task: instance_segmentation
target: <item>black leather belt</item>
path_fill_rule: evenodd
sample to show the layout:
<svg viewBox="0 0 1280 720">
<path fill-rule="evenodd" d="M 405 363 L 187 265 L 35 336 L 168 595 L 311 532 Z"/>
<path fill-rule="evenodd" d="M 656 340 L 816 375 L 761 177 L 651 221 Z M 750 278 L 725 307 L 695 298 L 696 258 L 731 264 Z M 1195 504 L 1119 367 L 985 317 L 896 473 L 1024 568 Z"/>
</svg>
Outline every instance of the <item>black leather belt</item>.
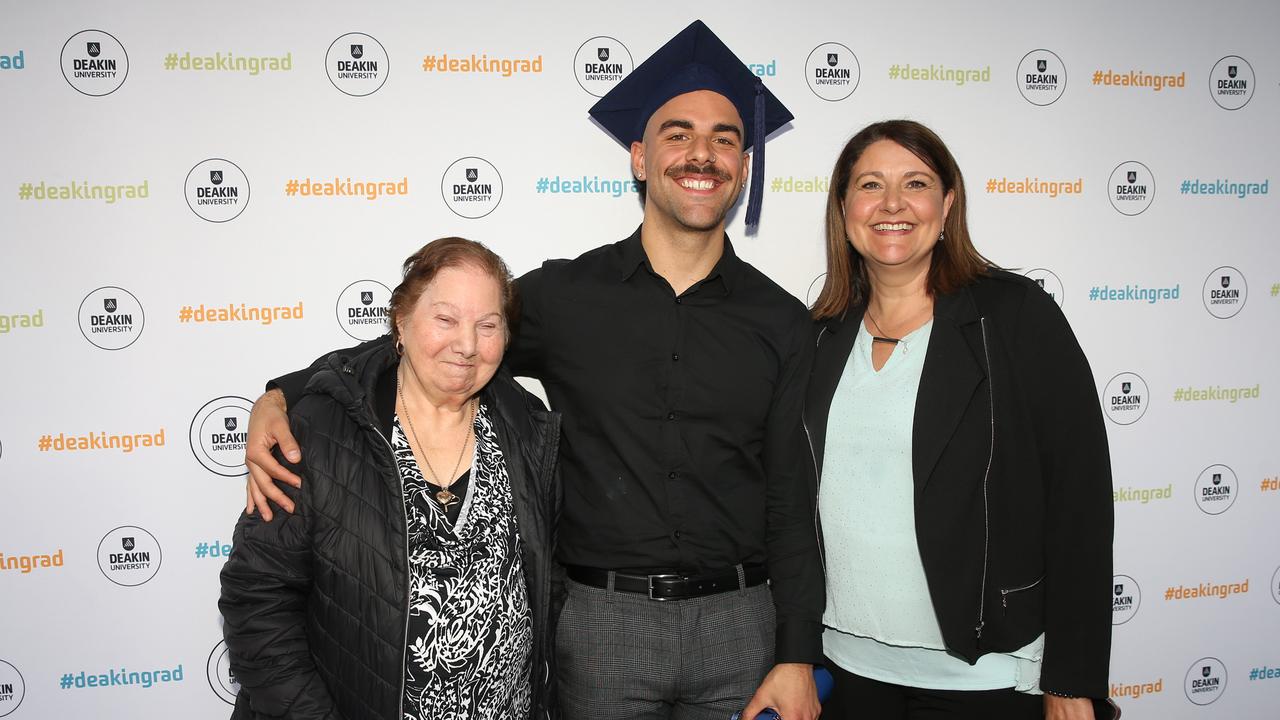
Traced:
<svg viewBox="0 0 1280 720">
<path fill-rule="evenodd" d="M 641 575 L 618 572 L 614 573 L 614 590 L 624 592 L 646 595 L 649 599 L 659 601 L 695 598 L 740 589 L 737 568 L 731 568 L 726 570 L 696 574 L 668 573 Z M 567 566 L 567 573 L 569 578 L 579 583 L 598 588 L 608 588 L 609 570 L 578 566 Z M 743 565 L 744 587 L 752 587 L 767 581 L 767 571 L 763 565 Z"/>
</svg>

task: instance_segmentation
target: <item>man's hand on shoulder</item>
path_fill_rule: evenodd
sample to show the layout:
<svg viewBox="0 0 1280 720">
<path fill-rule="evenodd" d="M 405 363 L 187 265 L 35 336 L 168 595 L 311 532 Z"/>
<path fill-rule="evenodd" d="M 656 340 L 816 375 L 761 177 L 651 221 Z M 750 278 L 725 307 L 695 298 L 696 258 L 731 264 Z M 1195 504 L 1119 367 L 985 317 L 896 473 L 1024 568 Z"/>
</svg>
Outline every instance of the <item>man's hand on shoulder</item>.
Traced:
<svg viewBox="0 0 1280 720">
<path fill-rule="evenodd" d="M 249 473 L 246 489 L 246 513 L 251 514 L 256 510 L 260 512 L 263 520 L 269 522 L 274 518 L 268 500 L 290 513 L 294 512 L 294 504 L 274 482 L 276 480 L 287 483 L 296 488 L 301 486 L 301 479 L 278 462 L 272 454 L 272 449 L 278 445 L 289 462 L 298 462 L 301 458 L 300 449 L 290 430 L 284 394 L 278 388 L 265 392 L 253 405 L 247 430 L 246 463 Z"/>
</svg>

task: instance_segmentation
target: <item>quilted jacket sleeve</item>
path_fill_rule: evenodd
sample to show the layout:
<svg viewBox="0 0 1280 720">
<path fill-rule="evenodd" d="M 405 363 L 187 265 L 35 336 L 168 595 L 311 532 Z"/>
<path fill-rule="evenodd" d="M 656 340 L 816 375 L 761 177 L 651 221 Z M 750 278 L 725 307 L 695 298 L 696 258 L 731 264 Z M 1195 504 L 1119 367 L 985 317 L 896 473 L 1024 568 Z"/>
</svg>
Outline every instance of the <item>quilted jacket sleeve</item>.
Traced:
<svg viewBox="0 0 1280 720">
<path fill-rule="evenodd" d="M 305 608 L 312 581 L 311 527 L 313 512 L 305 489 L 284 488 L 298 506 L 295 514 L 280 512 L 272 523 L 263 522 L 259 514 L 241 516 L 235 528 L 232 554 L 221 571 L 221 596 L 219 602 L 233 672 L 241 687 L 235 717 L 262 718 L 331 719 L 340 718 L 327 688 L 316 671 L 305 632 Z M 295 423 L 294 432 L 305 447 L 305 428 Z M 289 467 L 306 479 L 305 467 Z"/>
</svg>

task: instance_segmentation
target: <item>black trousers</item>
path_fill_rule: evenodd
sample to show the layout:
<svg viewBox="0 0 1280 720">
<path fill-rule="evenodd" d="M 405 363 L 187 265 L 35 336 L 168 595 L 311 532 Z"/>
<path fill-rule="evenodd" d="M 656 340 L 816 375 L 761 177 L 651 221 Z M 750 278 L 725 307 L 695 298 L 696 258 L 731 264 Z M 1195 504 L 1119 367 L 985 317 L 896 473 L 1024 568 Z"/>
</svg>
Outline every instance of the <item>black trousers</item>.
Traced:
<svg viewBox="0 0 1280 720">
<path fill-rule="evenodd" d="M 833 675 L 834 683 L 832 694 L 823 707 L 822 720 L 1030 720 L 1044 718 L 1042 696 L 1023 693 L 1008 689 L 981 691 L 962 691 L 934 690 L 906 687 L 864 678 L 844 670 L 828 659 L 826 665 Z"/>
</svg>

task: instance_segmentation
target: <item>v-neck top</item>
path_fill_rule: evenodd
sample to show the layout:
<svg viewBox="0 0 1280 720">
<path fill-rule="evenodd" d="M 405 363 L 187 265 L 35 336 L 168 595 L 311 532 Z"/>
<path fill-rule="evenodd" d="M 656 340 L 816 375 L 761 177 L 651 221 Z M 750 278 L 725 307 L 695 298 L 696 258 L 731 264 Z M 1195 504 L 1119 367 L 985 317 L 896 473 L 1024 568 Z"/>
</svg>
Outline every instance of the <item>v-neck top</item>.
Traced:
<svg viewBox="0 0 1280 720">
<path fill-rule="evenodd" d="M 819 493 L 819 505 L 827 557 L 828 599 L 823 621 L 828 626 L 893 643 L 945 648 L 930 600 L 916 539 L 911 451 L 916 398 L 933 320 L 902 338 L 879 372 L 873 369 L 871 335 L 862 323 L 832 401 L 825 463 Z"/>
<path fill-rule="evenodd" d="M 871 334 L 862 323 L 832 402 L 819 504 L 827 557 L 828 599 L 824 616 L 824 652 L 842 668 L 864 677 L 905 686 L 947 690 L 1034 689 L 1038 683 L 1042 638 L 1013 654 L 987 654 L 972 666 L 946 652 L 919 552 L 916 533 L 912 455 L 912 439 L 918 390 L 933 323 L 932 319 L 900 340 L 879 372 L 873 368 Z"/>
</svg>

